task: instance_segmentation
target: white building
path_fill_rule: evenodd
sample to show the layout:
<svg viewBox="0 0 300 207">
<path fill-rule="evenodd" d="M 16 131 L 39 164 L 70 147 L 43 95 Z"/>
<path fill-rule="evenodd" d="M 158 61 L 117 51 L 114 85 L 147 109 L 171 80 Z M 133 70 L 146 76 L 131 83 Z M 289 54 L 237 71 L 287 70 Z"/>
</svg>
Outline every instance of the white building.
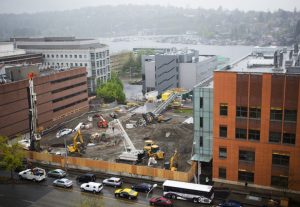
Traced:
<svg viewBox="0 0 300 207">
<path fill-rule="evenodd" d="M 25 50 L 20 49 L 16 49 L 14 48 L 14 44 L 10 42 L 0 42 L 0 57 L 4 57 L 17 55 L 21 55 L 26 54 Z"/>
<path fill-rule="evenodd" d="M 49 67 L 57 69 L 62 69 L 76 67 L 86 67 L 88 80 L 88 87 L 89 93 L 96 93 L 96 88 L 98 83 L 105 83 L 111 77 L 110 64 L 109 48 L 107 45 L 101 44 L 98 40 L 94 39 L 76 39 L 73 37 L 45 37 L 43 38 L 11 38 L 11 41 L 15 41 L 17 48 L 24 49 L 28 52 L 33 53 L 42 53 L 44 58 L 43 63 L 44 67 Z"/>
</svg>

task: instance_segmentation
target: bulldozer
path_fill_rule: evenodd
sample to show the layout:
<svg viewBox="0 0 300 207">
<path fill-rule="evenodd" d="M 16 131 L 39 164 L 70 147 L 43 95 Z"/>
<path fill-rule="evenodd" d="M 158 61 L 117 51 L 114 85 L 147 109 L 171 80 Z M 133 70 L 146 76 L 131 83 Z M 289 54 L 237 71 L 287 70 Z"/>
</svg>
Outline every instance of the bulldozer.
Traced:
<svg viewBox="0 0 300 207">
<path fill-rule="evenodd" d="M 73 145 L 71 145 L 67 146 L 69 152 L 72 153 L 78 152 L 79 153 L 83 152 L 84 148 L 84 144 L 82 135 L 81 134 L 80 129 L 78 129 L 74 137 L 73 138 Z M 79 137 L 79 143 L 77 140 Z"/>
<path fill-rule="evenodd" d="M 161 148 L 152 141 L 154 140 L 146 140 L 144 146 L 144 151 L 147 153 L 148 157 L 153 157 L 158 160 L 164 159 L 164 152 L 159 149 Z"/>
</svg>

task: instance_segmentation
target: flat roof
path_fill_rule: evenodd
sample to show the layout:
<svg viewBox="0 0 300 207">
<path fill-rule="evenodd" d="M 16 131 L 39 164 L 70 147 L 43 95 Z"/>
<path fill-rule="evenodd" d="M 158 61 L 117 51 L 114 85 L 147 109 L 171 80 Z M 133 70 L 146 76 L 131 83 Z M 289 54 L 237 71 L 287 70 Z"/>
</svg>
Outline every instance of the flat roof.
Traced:
<svg viewBox="0 0 300 207">
<path fill-rule="evenodd" d="M 171 180 L 166 180 L 163 184 L 163 186 L 169 186 L 181 188 L 187 189 L 191 189 L 201 191 L 210 192 L 212 188 L 213 187 L 209 185 L 205 185 L 192 183 L 183 182 Z"/>
<path fill-rule="evenodd" d="M 46 45 L 48 44 L 42 45 L 33 45 L 35 44 L 29 45 L 18 45 L 17 47 L 21 49 L 46 49 L 44 50 L 53 49 L 53 50 L 60 49 L 60 50 L 67 49 L 85 49 L 96 48 L 100 48 L 107 47 L 107 45 L 99 43 L 91 43 L 89 44 L 85 44 L 63 45 Z"/>
</svg>

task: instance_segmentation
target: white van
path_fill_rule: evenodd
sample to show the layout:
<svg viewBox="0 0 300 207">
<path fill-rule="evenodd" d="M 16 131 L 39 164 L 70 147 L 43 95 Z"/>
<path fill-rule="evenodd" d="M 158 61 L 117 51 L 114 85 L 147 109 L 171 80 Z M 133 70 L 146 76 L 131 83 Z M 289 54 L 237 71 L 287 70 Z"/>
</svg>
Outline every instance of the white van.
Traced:
<svg viewBox="0 0 300 207">
<path fill-rule="evenodd" d="M 92 182 L 88 182 L 90 183 L 83 183 L 80 187 L 81 191 L 89 191 L 95 193 L 97 193 L 101 192 L 102 188 L 103 190 L 103 185 L 100 183 Z"/>
</svg>

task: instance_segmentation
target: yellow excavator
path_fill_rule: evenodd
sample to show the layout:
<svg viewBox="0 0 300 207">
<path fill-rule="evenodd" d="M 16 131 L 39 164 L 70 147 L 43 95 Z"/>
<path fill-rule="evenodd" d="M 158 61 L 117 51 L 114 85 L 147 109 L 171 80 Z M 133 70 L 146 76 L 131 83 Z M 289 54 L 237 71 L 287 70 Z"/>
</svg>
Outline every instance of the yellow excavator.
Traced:
<svg viewBox="0 0 300 207">
<path fill-rule="evenodd" d="M 178 163 L 178 155 L 177 148 L 174 153 L 170 158 L 169 162 L 165 162 L 165 169 L 167 169 L 173 171 L 177 171 Z"/>
<path fill-rule="evenodd" d="M 71 153 L 72 153 L 76 152 L 81 153 L 81 152 L 83 149 L 84 141 L 83 143 L 83 138 L 81 134 L 80 129 L 78 129 L 74 137 L 73 138 L 73 145 L 66 146 L 68 147 L 68 151 Z M 77 141 L 78 139 L 79 137 L 79 142 Z"/>
<path fill-rule="evenodd" d="M 144 151 L 147 153 L 148 157 L 153 157 L 158 160 L 164 159 L 164 152 L 160 150 L 160 147 L 159 146 L 155 144 L 153 140 L 146 140 L 144 146 Z"/>
</svg>

